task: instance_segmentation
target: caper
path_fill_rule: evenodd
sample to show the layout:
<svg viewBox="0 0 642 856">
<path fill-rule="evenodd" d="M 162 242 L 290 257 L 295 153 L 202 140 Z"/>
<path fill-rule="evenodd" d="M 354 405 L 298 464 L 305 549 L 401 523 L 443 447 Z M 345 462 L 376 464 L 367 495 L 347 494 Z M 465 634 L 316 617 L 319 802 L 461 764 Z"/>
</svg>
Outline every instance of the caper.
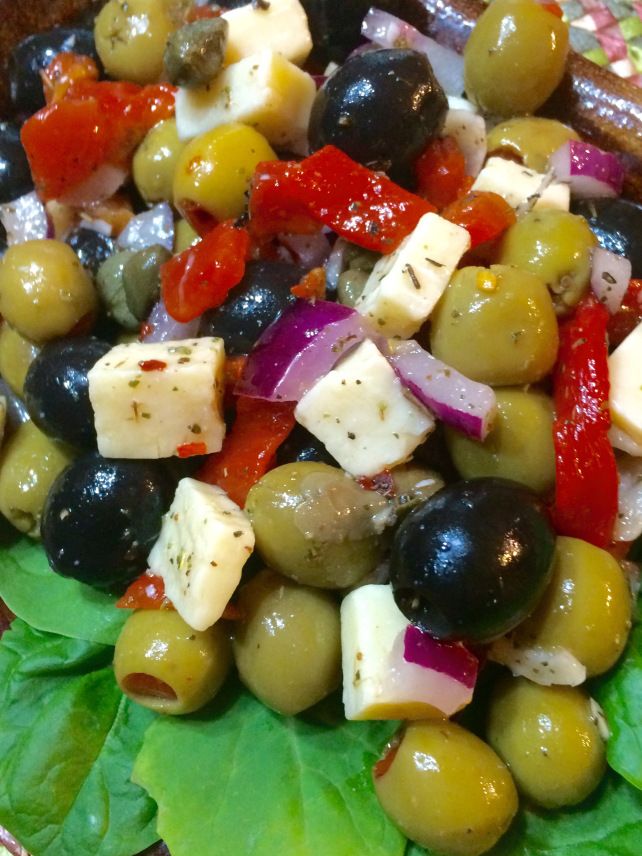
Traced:
<svg viewBox="0 0 642 856">
<path fill-rule="evenodd" d="M 215 696 L 225 680 L 232 662 L 230 638 L 226 627 L 220 622 L 203 631 L 193 630 L 175 610 L 138 610 L 129 617 L 118 638 L 114 654 L 114 667 L 116 679 L 123 692 L 138 703 L 160 713 L 171 714 L 185 714 L 197 710 Z"/>
<path fill-rule="evenodd" d="M 542 686 L 521 678 L 506 677 L 496 688 L 489 707 L 487 732 L 490 743 L 507 764 L 521 793 L 545 808 L 558 808 L 579 803 L 597 787 L 606 769 L 605 747 L 599 726 L 599 713 L 587 694 L 577 687 Z"/>
<path fill-rule="evenodd" d="M 140 326 L 140 321 L 133 313 L 129 307 L 124 284 L 124 270 L 127 263 L 136 256 L 133 250 L 123 250 L 109 257 L 101 265 L 97 273 L 96 282 L 99 294 L 108 316 L 112 318 L 127 330 L 133 332 L 138 330 Z"/>
<path fill-rule="evenodd" d="M 390 503 L 376 492 L 365 490 L 339 469 L 322 463 L 310 462 L 296 462 L 275 468 L 260 479 L 249 492 L 246 507 L 254 528 L 257 550 L 268 566 L 301 583 L 326 588 L 343 588 L 353 585 L 378 565 L 384 549 L 383 527 L 391 520 L 392 508 Z"/>
<path fill-rule="evenodd" d="M 201 19 L 185 25 L 170 35 L 163 57 L 164 67 L 168 78 L 172 84 L 189 88 L 198 88 L 210 82 L 222 68 L 227 44 L 228 24 L 223 17 Z"/>
<path fill-rule="evenodd" d="M 360 298 L 370 274 L 362 270 L 349 268 L 340 274 L 337 287 L 337 294 L 339 302 L 348 306 L 354 307 Z"/>
<path fill-rule="evenodd" d="M 172 118 L 161 122 L 151 128 L 136 151 L 132 163 L 132 176 L 137 189 L 146 202 L 158 202 L 172 198 L 172 184 L 177 161 L 185 143 L 179 140 L 176 125 L 176 120 Z"/>
<path fill-rule="evenodd" d="M 540 117 L 516 117 L 500 123 L 491 129 L 487 137 L 488 154 L 517 157 L 527 167 L 543 173 L 547 170 L 549 158 L 561 145 L 570 140 L 579 140 L 579 135 L 571 128 L 556 120 Z"/>
<path fill-rule="evenodd" d="M 133 256 L 125 261 L 122 273 L 122 281 L 127 308 L 136 319 L 141 322 L 146 318 L 152 305 L 158 298 L 160 294 L 160 267 L 171 258 L 171 253 L 164 247 L 160 245 L 153 246 L 137 251 Z"/>
<path fill-rule="evenodd" d="M 40 347 L 23 336 L 5 321 L 0 328 L 0 375 L 19 396 L 23 395 L 25 378 L 30 365 L 40 351 Z"/>
<path fill-rule="evenodd" d="M 280 713 L 288 715 L 299 713 L 324 698 L 339 685 L 341 660 L 339 606 L 329 593 L 299 585 L 270 570 L 263 570 L 241 589 L 238 604 L 243 617 L 234 627 L 234 656 L 241 679 L 264 704 Z"/>
</svg>

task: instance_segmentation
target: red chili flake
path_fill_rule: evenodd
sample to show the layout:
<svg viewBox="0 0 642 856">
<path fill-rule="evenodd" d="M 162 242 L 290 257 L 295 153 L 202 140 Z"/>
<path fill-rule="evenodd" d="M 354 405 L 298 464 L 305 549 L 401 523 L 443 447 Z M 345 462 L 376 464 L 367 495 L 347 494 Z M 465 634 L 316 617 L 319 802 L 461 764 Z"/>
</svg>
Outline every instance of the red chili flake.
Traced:
<svg viewBox="0 0 642 856">
<path fill-rule="evenodd" d="M 154 329 L 154 325 L 148 322 L 142 322 L 139 333 L 139 340 L 142 341 L 146 338 L 152 333 Z"/>
<path fill-rule="evenodd" d="M 187 443 L 177 446 L 176 450 L 179 458 L 185 458 L 193 456 L 203 455 L 207 454 L 207 447 L 205 443 L 201 442 L 195 442 L 191 443 Z"/>
<path fill-rule="evenodd" d="M 396 491 L 393 476 L 389 470 L 385 470 L 371 477 L 367 476 L 361 476 L 356 479 L 360 486 L 366 490 L 375 491 L 385 497 L 395 497 Z"/>
<path fill-rule="evenodd" d="M 403 735 L 401 734 L 395 735 L 386 748 L 384 756 L 375 763 L 373 767 L 373 775 L 374 779 L 377 779 L 384 775 L 388 771 L 394 760 L 399 749 Z"/>
<path fill-rule="evenodd" d="M 167 367 L 167 363 L 161 360 L 153 359 L 143 360 L 137 362 L 142 371 L 147 372 L 160 371 L 164 371 Z"/>
</svg>

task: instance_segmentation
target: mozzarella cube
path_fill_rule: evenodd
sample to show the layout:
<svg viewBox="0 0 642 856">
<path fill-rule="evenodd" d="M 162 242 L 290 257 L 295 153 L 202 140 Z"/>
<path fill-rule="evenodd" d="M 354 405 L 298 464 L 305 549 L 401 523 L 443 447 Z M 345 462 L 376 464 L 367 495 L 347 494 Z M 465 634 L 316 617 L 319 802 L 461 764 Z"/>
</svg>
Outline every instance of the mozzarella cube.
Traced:
<svg viewBox="0 0 642 856">
<path fill-rule="evenodd" d="M 396 605 L 390 585 L 365 585 L 354 590 L 344 598 L 341 608 L 341 637 L 343 680 L 343 700 L 346 718 L 350 720 L 383 719 L 420 719 L 450 716 L 470 702 L 474 686 L 466 686 L 444 673 L 409 662 L 404 659 L 404 634 L 410 623 Z"/>
<path fill-rule="evenodd" d="M 219 451 L 225 434 L 222 406 L 224 355 L 224 344 L 221 338 L 205 338 L 157 343 L 134 343 L 117 345 L 98 361 L 88 374 L 90 399 L 94 411 L 99 453 L 105 457 L 156 459 L 177 455 L 200 454 Z"/>
<path fill-rule="evenodd" d="M 226 12 L 221 16 L 228 21 L 228 33 L 226 57 L 226 64 L 232 63 L 266 48 L 276 53 L 282 54 L 285 58 L 298 65 L 303 65 L 312 48 L 312 39 L 305 11 L 299 0 L 271 0 L 263 9 L 260 5 L 249 4 Z"/>
<path fill-rule="evenodd" d="M 313 78 L 283 57 L 271 51 L 262 51 L 226 68 L 207 87 L 199 89 L 179 89 L 176 95 L 176 123 L 180 139 L 189 139 L 216 127 L 232 122 L 240 122 L 253 126 L 276 148 L 286 148 L 301 154 L 307 153 L 307 131 L 312 105 L 316 95 L 316 88 Z"/>
<path fill-rule="evenodd" d="M 220 488 L 185 477 L 179 482 L 173 502 L 163 521 L 159 538 L 149 555 L 148 560 L 150 570 L 163 578 L 166 595 L 187 624 L 199 631 L 205 630 L 220 618 L 230 598 L 240 582 L 242 569 L 254 547 L 254 534 L 248 517 Z"/>
<path fill-rule="evenodd" d="M 623 430 L 637 443 L 642 443 L 642 324 L 639 324 L 612 353 L 609 358 L 610 402 L 611 414 L 614 424 Z"/>
<path fill-rule="evenodd" d="M 490 157 L 478 175 L 472 187 L 472 191 L 482 191 L 493 192 L 503 197 L 513 208 L 528 209 L 532 207 L 557 207 L 568 211 L 570 196 L 556 184 L 552 185 L 550 175 L 539 173 L 513 161 L 499 157 Z"/>
<path fill-rule="evenodd" d="M 434 419 L 428 411 L 405 394 L 403 387 L 389 363 L 373 342 L 366 340 L 345 357 L 336 367 L 314 384 L 300 400 L 295 410 L 295 418 L 322 442 L 344 470 L 354 475 L 374 475 L 407 460 L 434 427 Z"/>
<path fill-rule="evenodd" d="M 395 336 L 407 338 L 414 334 L 426 320 L 445 289 L 462 256 L 470 246 L 470 237 L 467 230 L 433 213 L 428 213 L 421 218 L 413 231 L 394 252 L 381 258 L 376 264 L 355 307 L 363 315 L 369 318 L 377 330 L 390 337 Z"/>
</svg>

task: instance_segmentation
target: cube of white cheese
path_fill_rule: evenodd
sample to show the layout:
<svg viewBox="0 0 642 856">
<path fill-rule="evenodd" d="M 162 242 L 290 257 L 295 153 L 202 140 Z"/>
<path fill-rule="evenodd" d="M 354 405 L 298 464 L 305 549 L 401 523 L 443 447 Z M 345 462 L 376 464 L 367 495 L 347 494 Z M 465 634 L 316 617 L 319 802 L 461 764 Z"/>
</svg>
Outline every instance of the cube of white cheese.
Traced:
<svg viewBox="0 0 642 856">
<path fill-rule="evenodd" d="M 639 324 L 611 354 L 608 360 L 610 387 L 610 410 L 614 424 L 621 428 L 637 443 L 642 443 L 642 324 Z"/>
<path fill-rule="evenodd" d="M 319 439 L 344 470 L 354 475 L 374 475 L 407 460 L 434 427 L 434 419 L 430 413 L 406 394 L 392 367 L 373 342 L 366 340 L 345 357 L 336 367 L 314 384 L 300 400 L 295 410 L 295 419 Z"/>
<path fill-rule="evenodd" d="M 467 230 L 433 213 L 428 213 L 421 218 L 413 231 L 394 252 L 381 258 L 376 264 L 355 307 L 363 315 L 369 318 L 376 329 L 385 335 L 407 338 L 413 335 L 427 319 L 446 287 L 463 254 L 470 246 L 470 237 Z"/>
<path fill-rule="evenodd" d="M 257 52 L 265 48 L 280 54 L 297 65 L 303 65 L 312 48 L 312 39 L 306 14 L 299 0 L 271 0 L 265 4 L 249 4 L 226 12 L 221 16 L 228 21 L 228 33 L 226 57 L 226 63 L 232 63 Z"/>
<path fill-rule="evenodd" d="M 106 457 L 155 459 L 177 455 L 202 454 L 219 451 L 225 434 L 222 406 L 224 355 L 224 344 L 221 338 L 205 338 L 157 343 L 134 343 L 117 345 L 98 361 L 88 374 L 90 400 L 94 411 L 99 453 Z"/>
<path fill-rule="evenodd" d="M 239 122 L 253 126 L 276 148 L 286 148 L 300 154 L 307 154 L 307 131 L 312 105 L 316 95 L 316 88 L 313 78 L 279 54 L 266 50 L 242 60 L 226 68 L 206 87 L 199 89 L 180 88 L 175 97 L 177 130 L 180 139 L 189 139 L 216 127 L 232 122 Z"/>
<path fill-rule="evenodd" d="M 220 488 L 185 477 L 179 482 L 173 502 L 163 521 L 160 535 L 148 558 L 149 569 L 163 578 L 166 594 L 182 618 L 195 630 L 205 630 L 218 620 L 240 581 L 242 569 L 254 547 L 254 534 L 248 517 Z"/>
<path fill-rule="evenodd" d="M 410 623 L 396 605 L 390 585 L 366 585 L 354 590 L 344 598 L 341 608 L 341 637 L 343 680 L 343 700 L 346 718 L 350 720 L 381 719 L 419 719 L 450 716 L 470 702 L 474 686 L 467 686 L 445 673 L 404 660 L 404 634 Z"/>
<path fill-rule="evenodd" d="M 472 185 L 472 191 L 482 191 L 493 192 L 503 197 L 511 207 L 527 210 L 532 207 L 551 207 L 568 210 L 570 202 L 570 193 L 565 186 L 551 181 L 551 177 L 526 167 L 511 160 L 495 156 L 489 158 Z"/>
</svg>

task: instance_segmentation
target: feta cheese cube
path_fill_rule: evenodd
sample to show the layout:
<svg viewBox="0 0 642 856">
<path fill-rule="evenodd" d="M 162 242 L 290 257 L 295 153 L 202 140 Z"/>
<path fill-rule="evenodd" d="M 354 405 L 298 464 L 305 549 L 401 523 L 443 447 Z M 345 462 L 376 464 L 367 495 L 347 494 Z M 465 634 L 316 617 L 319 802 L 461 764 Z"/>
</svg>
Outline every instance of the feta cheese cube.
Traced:
<svg viewBox="0 0 642 856">
<path fill-rule="evenodd" d="M 610 402 L 611 414 L 614 424 L 623 430 L 637 443 L 642 443 L 642 324 L 639 324 L 612 353 L 609 358 Z"/>
<path fill-rule="evenodd" d="M 197 89 L 179 89 L 176 95 L 176 121 L 178 134 L 181 139 L 189 139 L 216 127 L 232 122 L 240 122 L 253 126 L 276 148 L 286 148 L 301 154 L 307 154 L 307 130 L 316 88 L 313 78 L 280 55 L 271 51 L 262 51 L 238 62 L 223 70 L 208 87 Z"/>
<path fill-rule="evenodd" d="M 90 400 L 94 411 L 99 453 L 106 457 L 156 459 L 186 453 L 194 443 L 199 454 L 219 451 L 225 434 L 225 425 L 222 409 L 224 346 L 222 338 L 205 338 L 157 343 L 134 343 L 117 345 L 98 361 L 88 374 Z"/>
<path fill-rule="evenodd" d="M 539 173 L 513 161 L 499 157 L 490 157 L 475 180 L 472 190 L 493 192 L 503 197 L 512 208 L 528 210 L 533 207 L 559 208 L 563 210 L 569 210 L 570 194 L 565 185 L 552 182 L 550 175 Z"/>
<path fill-rule="evenodd" d="M 179 482 L 172 505 L 163 519 L 160 535 L 148 558 L 149 569 L 163 578 L 166 594 L 183 619 L 196 630 L 205 630 L 220 618 L 231 596 L 240 582 L 242 569 L 254 547 L 254 535 L 248 516 L 219 488 L 186 477 Z"/>
<path fill-rule="evenodd" d="M 394 252 L 381 258 L 376 264 L 355 307 L 363 315 L 369 318 L 377 330 L 388 336 L 411 337 L 426 320 L 445 289 L 464 252 L 470 247 L 470 237 L 467 230 L 433 213 L 428 213 L 421 218 L 413 231 Z"/>
<path fill-rule="evenodd" d="M 428 411 L 405 394 L 403 387 L 389 363 L 373 342 L 366 340 L 345 357 L 336 367 L 318 381 L 300 400 L 295 410 L 295 418 L 324 444 L 343 469 L 354 475 L 373 475 L 407 460 L 434 427 L 434 419 Z"/>
<path fill-rule="evenodd" d="M 305 11 L 299 0 L 271 0 L 263 9 L 260 5 L 249 4 L 223 13 L 222 17 L 227 20 L 229 25 L 226 56 L 226 63 L 232 63 L 266 48 L 280 54 L 297 65 L 303 65 L 312 48 L 312 39 Z"/>
</svg>

